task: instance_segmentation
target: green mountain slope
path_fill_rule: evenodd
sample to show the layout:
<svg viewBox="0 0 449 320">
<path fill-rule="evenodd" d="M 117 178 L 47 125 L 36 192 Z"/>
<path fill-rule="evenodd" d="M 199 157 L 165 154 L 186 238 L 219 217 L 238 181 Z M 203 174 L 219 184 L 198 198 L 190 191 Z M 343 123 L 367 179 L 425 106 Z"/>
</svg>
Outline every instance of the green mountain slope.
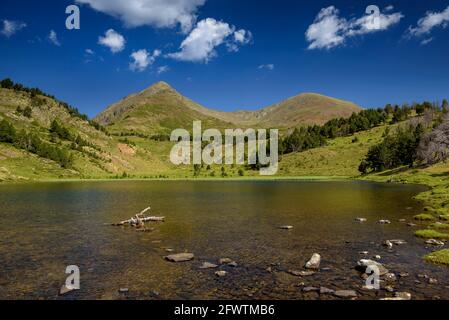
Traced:
<svg viewBox="0 0 449 320">
<path fill-rule="evenodd" d="M 194 120 L 201 120 L 204 127 L 221 129 L 238 127 L 271 128 L 287 129 L 299 126 L 322 124 L 333 118 L 348 117 L 355 112 L 359 112 L 361 108 L 352 103 L 316 94 L 302 94 L 270 107 L 256 111 L 222 112 L 208 109 L 183 96 L 166 83 L 160 82 L 155 85 L 139 93 L 128 96 L 119 102 L 110 106 L 96 117 L 96 121 L 107 126 L 111 132 L 120 133 L 138 132 L 145 134 L 168 134 L 174 129 L 179 128 L 190 129 Z"/>
</svg>

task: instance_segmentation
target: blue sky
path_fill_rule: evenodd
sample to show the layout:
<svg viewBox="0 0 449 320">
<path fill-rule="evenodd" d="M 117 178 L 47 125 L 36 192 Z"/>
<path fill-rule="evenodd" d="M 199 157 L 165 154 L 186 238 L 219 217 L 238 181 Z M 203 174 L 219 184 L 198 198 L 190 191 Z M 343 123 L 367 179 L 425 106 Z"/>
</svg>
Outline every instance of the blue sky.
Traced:
<svg viewBox="0 0 449 320">
<path fill-rule="evenodd" d="M 386 104 L 429 100 L 434 101 L 449 97 L 449 28 L 445 28 L 449 21 L 449 1 L 324 1 L 228 0 L 127 0 L 32 1 L 22 0 L 2 0 L 0 7 L 0 78 L 10 77 L 28 86 L 36 86 L 75 106 L 90 116 L 94 116 L 107 106 L 129 94 L 143 89 L 158 81 L 166 81 L 182 93 L 207 107 L 227 111 L 262 108 L 302 92 L 315 92 L 352 101 L 366 107 L 378 107 Z M 365 9 L 370 4 L 376 4 L 381 10 L 380 30 L 365 30 Z M 67 30 L 65 26 L 67 5 L 77 3 L 81 11 L 81 30 Z M 137 3 L 145 3 L 150 9 L 133 9 Z M 137 58 L 140 64 L 135 62 L 131 55 Z M 101 36 L 108 41 L 99 41 Z"/>
</svg>

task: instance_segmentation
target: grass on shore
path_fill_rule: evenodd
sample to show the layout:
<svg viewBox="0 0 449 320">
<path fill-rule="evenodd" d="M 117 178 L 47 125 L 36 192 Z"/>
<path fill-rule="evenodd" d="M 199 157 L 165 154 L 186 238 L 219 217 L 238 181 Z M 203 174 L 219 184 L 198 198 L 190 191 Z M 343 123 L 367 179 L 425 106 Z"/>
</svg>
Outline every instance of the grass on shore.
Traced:
<svg viewBox="0 0 449 320">
<path fill-rule="evenodd" d="M 432 263 L 444 265 L 449 266 L 449 249 L 444 249 L 446 250 L 442 250 L 435 252 L 434 252 L 424 257 L 425 260 Z"/>
</svg>

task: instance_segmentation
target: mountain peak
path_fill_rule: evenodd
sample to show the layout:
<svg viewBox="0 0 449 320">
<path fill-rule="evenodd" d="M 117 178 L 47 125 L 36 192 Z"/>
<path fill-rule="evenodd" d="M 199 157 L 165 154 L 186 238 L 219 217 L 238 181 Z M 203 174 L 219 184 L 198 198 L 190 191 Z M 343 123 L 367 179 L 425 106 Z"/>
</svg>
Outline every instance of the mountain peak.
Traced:
<svg viewBox="0 0 449 320">
<path fill-rule="evenodd" d="M 160 81 L 152 85 L 146 89 L 141 92 L 149 92 L 155 93 L 161 91 L 168 90 L 175 91 L 173 87 L 171 87 L 168 83 L 163 81 Z"/>
</svg>

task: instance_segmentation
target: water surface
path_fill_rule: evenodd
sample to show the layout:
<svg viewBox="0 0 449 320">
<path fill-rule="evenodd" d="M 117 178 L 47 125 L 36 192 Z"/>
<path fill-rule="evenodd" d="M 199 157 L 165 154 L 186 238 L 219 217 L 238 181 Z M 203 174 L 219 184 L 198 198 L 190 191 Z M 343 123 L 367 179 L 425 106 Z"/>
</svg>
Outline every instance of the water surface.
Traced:
<svg viewBox="0 0 449 320">
<path fill-rule="evenodd" d="M 392 295 L 383 290 L 376 292 L 365 292 L 361 288 L 365 283 L 353 268 L 363 251 L 369 251 L 368 259 L 378 254 L 393 273 L 406 272 L 411 275 L 393 284 L 396 290 L 411 292 L 416 299 L 449 298 L 448 283 L 449 269 L 425 263 L 420 258 L 431 250 L 413 236 L 414 229 L 397 220 L 404 219 L 411 221 L 414 215 L 423 211 L 421 205 L 412 199 L 424 187 L 360 182 L 311 182 L 289 181 L 197 182 L 120 181 L 116 182 L 77 182 L 0 186 L 0 299 L 253 299 L 323 299 L 332 298 L 312 293 L 302 293 L 302 286 L 324 286 L 334 289 L 353 289 L 358 291 L 364 300 Z M 152 225 L 156 229 L 149 234 L 109 225 L 129 218 L 149 206 L 153 208 L 152 214 L 166 217 L 166 223 Z M 66 281 L 65 268 L 69 265 L 78 265 L 81 270 L 81 291 L 62 297 L 58 296 L 59 287 Z M 289 275 L 287 270 L 299 270 L 315 251 L 323 256 L 322 267 L 326 269 L 311 277 L 300 278 Z M 240 265 L 236 268 L 223 268 L 229 272 L 227 277 L 219 279 L 214 275 L 215 270 L 198 270 L 203 261 L 214 262 L 223 257 L 232 258 Z M 167 248 L 195 253 L 195 261 L 179 264 L 163 261 Z M 380 244 L 387 239 L 405 239 L 408 243 L 389 251 Z M 425 274 L 439 280 L 439 285 L 431 285 L 418 274 Z M 392 225 L 377 225 L 379 218 L 392 220 Z M 353 222 L 356 217 L 368 218 L 368 222 L 364 224 Z M 129 294 L 125 297 L 118 293 L 119 288 L 129 288 Z M 283 225 L 292 225 L 295 229 L 288 231 L 278 229 Z M 266 271 L 270 266 L 273 272 Z"/>
</svg>

